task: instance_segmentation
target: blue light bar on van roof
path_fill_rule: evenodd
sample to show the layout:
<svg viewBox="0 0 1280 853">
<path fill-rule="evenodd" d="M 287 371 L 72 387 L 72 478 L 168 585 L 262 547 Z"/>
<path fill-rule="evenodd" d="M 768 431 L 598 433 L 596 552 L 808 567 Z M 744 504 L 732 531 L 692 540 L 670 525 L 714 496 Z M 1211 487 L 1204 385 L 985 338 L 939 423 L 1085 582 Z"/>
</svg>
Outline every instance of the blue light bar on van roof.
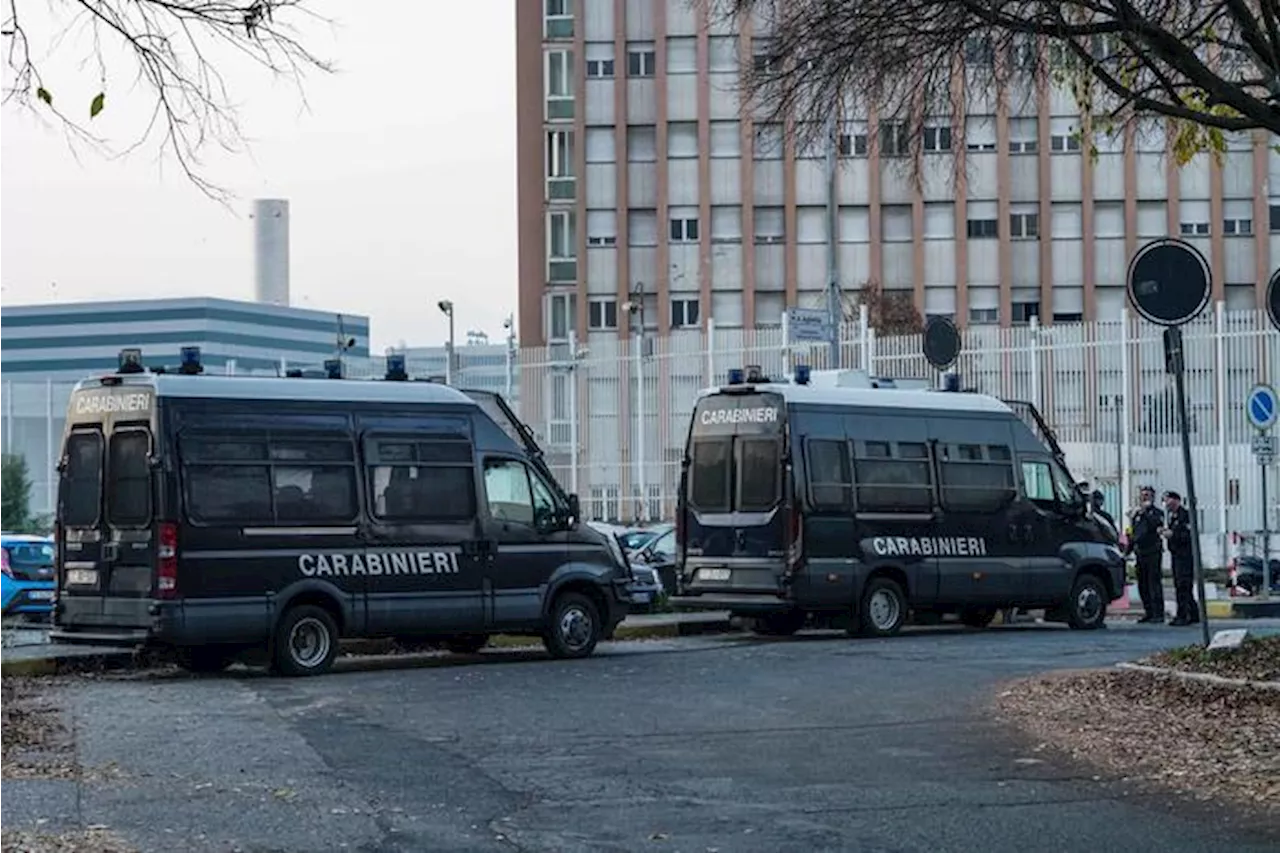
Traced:
<svg viewBox="0 0 1280 853">
<path fill-rule="evenodd" d="M 811 369 L 809 365 L 801 364 L 797 364 L 794 368 L 794 380 L 796 385 L 808 385 L 810 381 Z"/>
<path fill-rule="evenodd" d="M 731 368 L 728 372 L 728 384 L 733 385 L 743 384 L 745 380 L 745 373 L 743 369 L 739 368 Z"/>
<path fill-rule="evenodd" d="M 201 351 L 199 346 L 185 346 L 180 348 L 180 373 L 191 375 L 203 373 L 203 367 L 201 363 Z"/>
<path fill-rule="evenodd" d="M 324 371 L 328 379 L 341 379 L 343 371 L 342 368 L 342 363 L 340 359 L 335 358 L 333 359 L 328 359 L 324 361 Z"/>
<path fill-rule="evenodd" d="M 127 348 L 120 351 L 118 359 L 118 373 L 140 373 L 145 371 L 142 361 L 142 350 L 139 348 Z"/>
<path fill-rule="evenodd" d="M 404 354 L 388 354 L 386 358 L 386 368 L 385 379 L 391 381 L 404 381 L 408 379 L 406 364 L 406 358 Z"/>
</svg>

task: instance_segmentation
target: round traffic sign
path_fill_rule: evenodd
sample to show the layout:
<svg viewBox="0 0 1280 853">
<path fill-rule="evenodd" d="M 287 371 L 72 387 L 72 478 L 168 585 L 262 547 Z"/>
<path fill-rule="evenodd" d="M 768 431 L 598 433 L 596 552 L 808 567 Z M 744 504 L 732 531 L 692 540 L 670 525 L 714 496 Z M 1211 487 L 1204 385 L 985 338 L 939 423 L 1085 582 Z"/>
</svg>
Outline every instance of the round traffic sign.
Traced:
<svg viewBox="0 0 1280 853">
<path fill-rule="evenodd" d="M 1280 413 L 1280 401 L 1278 401 L 1276 391 L 1267 384 L 1258 384 L 1253 387 L 1246 398 L 1246 415 L 1250 424 L 1260 431 L 1267 431 L 1275 424 Z"/>
<path fill-rule="evenodd" d="M 1165 238 L 1150 242 L 1138 250 L 1128 267 L 1127 288 L 1129 301 L 1138 313 L 1150 322 L 1165 326 L 1179 326 L 1194 319 L 1206 308 L 1211 296 L 1211 275 L 1209 265 L 1202 253 L 1185 241 L 1172 238 Z"/>
<path fill-rule="evenodd" d="M 1270 320 L 1277 330 L 1280 330 L 1280 270 L 1277 270 L 1272 276 L 1269 282 L 1266 298 L 1266 307 Z"/>
<path fill-rule="evenodd" d="M 944 317 L 933 317 L 927 323 L 923 336 L 923 349 L 926 360 L 934 367 L 940 370 L 944 370 L 952 365 L 958 357 L 962 344 L 959 331 L 951 319 Z"/>
</svg>

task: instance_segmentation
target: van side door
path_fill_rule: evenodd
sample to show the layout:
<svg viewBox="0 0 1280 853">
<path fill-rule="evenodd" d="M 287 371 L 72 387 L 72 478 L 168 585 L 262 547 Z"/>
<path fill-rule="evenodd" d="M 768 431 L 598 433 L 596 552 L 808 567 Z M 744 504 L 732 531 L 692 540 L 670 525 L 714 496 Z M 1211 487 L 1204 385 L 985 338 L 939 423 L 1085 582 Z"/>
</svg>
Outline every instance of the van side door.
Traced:
<svg viewBox="0 0 1280 853">
<path fill-rule="evenodd" d="M 436 430 L 409 431 L 371 430 L 363 433 L 362 444 L 368 494 L 368 517 L 365 523 L 365 561 L 368 571 L 367 607 L 370 633 L 422 636 L 481 630 L 484 622 L 481 599 L 483 552 L 477 513 L 477 480 L 474 452 L 465 421 L 442 422 Z"/>
<path fill-rule="evenodd" d="M 1062 548 L 1072 537 L 1075 525 L 1068 513 L 1071 487 L 1068 477 L 1049 455 L 1019 453 L 1021 489 L 1027 499 L 1022 502 L 1022 511 L 1014 521 L 1027 545 L 1027 585 L 1026 596 L 1028 605 L 1048 605 L 1057 603 L 1069 592 L 1072 578 L 1068 563 L 1062 554 Z"/>
<path fill-rule="evenodd" d="M 939 519 L 940 556 L 940 599 L 952 605 L 1007 605 L 1020 600 L 1025 586 L 1026 553 L 1030 547 L 1011 532 L 1018 496 L 1009 428 L 1006 423 L 976 421 L 972 423 L 936 418 L 930 421 L 939 473 L 941 515 Z"/>
<path fill-rule="evenodd" d="M 535 627 L 541 622 L 543 601 L 552 576 L 568 557 L 568 535 L 561 521 L 553 490 L 520 458 L 489 453 L 483 461 L 483 474 L 485 510 L 483 523 L 487 539 L 494 543 L 494 550 L 486 565 L 484 584 L 486 620 L 493 628 Z"/>
</svg>

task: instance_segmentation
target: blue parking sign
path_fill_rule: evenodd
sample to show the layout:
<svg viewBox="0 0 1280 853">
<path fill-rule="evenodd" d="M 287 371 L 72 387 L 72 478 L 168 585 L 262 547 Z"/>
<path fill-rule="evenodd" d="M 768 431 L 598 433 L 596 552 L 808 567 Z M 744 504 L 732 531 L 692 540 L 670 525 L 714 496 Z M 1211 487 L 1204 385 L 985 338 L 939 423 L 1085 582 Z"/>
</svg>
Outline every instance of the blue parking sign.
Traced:
<svg viewBox="0 0 1280 853">
<path fill-rule="evenodd" d="M 1261 431 L 1267 431 L 1275 424 L 1280 413 L 1276 391 L 1268 385 L 1258 384 L 1251 389 L 1246 401 L 1246 415 L 1251 425 Z"/>
</svg>

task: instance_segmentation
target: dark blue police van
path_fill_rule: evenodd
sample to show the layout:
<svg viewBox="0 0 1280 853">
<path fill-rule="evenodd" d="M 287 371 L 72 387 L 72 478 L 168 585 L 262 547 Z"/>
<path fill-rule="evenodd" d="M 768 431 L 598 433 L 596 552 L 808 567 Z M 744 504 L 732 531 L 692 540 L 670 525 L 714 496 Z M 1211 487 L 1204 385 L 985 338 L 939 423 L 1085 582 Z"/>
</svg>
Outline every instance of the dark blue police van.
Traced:
<svg viewBox="0 0 1280 853">
<path fill-rule="evenodd" d="M 163 646 L 191 670 L 218 670 L 241 654 L 265 652 L 275 671 L 308 676 L 330 668 L 342 637 L 382 637 L 442 641 L 455 652 L 477 652 L 495 632 L 539 635 L 552 656 L 585 657 L 628 613 L 630 570 L 617 541 L 579 523 L 578 499 L 559 488 L 531 435 L 498 396 L 406 379 L 402 359 L 389 358 L 388 381 L 324 379 L 199 376 L 198 352 L 186 351 L 179 373 L 147 372 L 136 349 L 122 354 L 120 372 L 82 381 L 71 394 L 61 457 L 55 541 L 58 566 L 53 638 L 64 643 Z"/>
<path fill-rule="evenodd" d="M 690 423 L 677 509 L 679 594 L 671 602 L 681 609 L 723 609 L 753 619 L 757 631 L 767 634 L 793 634 L 811 618 L 844 623 L 852 633 L 879 636 L 896 634 L 911 614 L 957 614 L 968 626 L 986 627 L 1003 608 L 1046 608 L 1048 618 L 1081 630 L 1103 627 L 1108 604 L 1124 593 L 1124 562 L 1113 532 L 1092 518 L 1091 505 L 1068 472 L 1060 449 L 1034 408 L 975 393 L 864 387 L 818 387 L 803 366 L 794 381 L 772 382 L 754 368 L 732 371 L 728 385 L 701 393 Z"/>
</svg>

